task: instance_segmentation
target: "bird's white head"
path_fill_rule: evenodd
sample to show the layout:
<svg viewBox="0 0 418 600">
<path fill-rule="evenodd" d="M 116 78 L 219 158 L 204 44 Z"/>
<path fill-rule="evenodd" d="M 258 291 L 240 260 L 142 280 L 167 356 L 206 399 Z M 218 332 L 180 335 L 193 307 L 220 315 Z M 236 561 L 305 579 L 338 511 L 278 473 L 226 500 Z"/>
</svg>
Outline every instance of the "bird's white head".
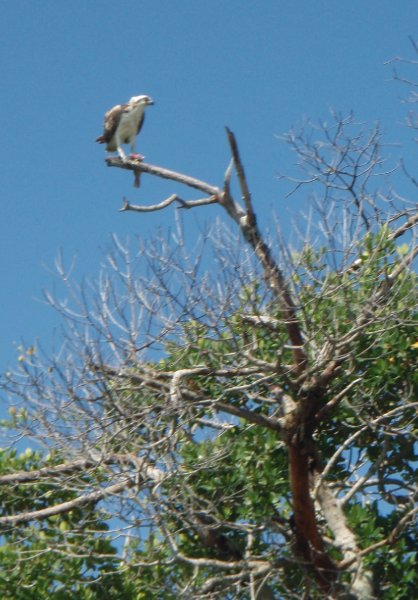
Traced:
<svg viewBox="0 0 418 600">
<path fill-rule="evenodd" d="M 145 106 L 154 104 L 154 102 L 151 97 L 150 97 L 146 95 L 141 95 L 139 96 L 135 96 L 131 98 L 130 97 L 129 103 L 130 105 L 134 105 L 136 106 L 141 105 Z"/>
</svg>

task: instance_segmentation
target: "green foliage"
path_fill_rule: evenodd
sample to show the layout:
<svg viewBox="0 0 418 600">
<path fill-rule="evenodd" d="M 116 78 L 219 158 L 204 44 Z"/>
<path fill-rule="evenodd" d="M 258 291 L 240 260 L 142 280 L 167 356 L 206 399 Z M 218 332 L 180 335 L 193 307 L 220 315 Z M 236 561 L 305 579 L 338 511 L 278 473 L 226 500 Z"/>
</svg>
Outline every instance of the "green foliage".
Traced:
<svg viewBox="0 0 418 600">
<path fill-rule="evenodd" d="M 124 547 L 124 568 L 119 556 L 122 549 L 107 536 L 108 516 L 92 504 L 31 524 L 4 530 L 0 556 L 0 597 L 22 600 L 176 599 L 188 580 L 197 588 L 218 573 L 212 563 L 197 569 L 181 557 L 222 561 L 239 560 L 246 555 L 251 530 L 251 553 L 271 564 L 275 570 L 269 584 L 278 598 L 305 594 L 304 568 L 295 561 L 291 523 L 292 513 L 287 448 L 278 432 L 239 416 L 239 409 L 277 420 L 283 416 L 283 396 L 288 393 L 297 402 L 301 388 L 292 368 L 292 347 L 277 303 L 262 295 L 259 283 L 243 287 L 234 310 L 220 316 L 215 328 L 194 318 L 185 323 L 177 339 L 166 343 L 164 359 L 144 365 L 159 383 L 148 387 L 137 382 L 141 370 L 130 364 L 124 376 L 106 376 L 105 415 L 117 421 L 121 413 L 130 415 L 122 425 L 130 436 L 111 436 L 110 452 L 135 453 L 157 467 L 176 464 L 169 476 L 138 500 L 138 520 L 147 522 L 140 536 Z M 362 551 L 377 545 L 363 559 L 373 572 L 381 599 L 408 600 L 417 586 L 414 539 L 408 524 L 399 536 L 391 534 L 407 511 L 405 495 L 414 484 L 413 402 L 418 393 L 416 275 L 407 270 L 393 282 L 390 278 L 404 257 L 406 250 L 397 248 L 385 226 L 376 234 L 367 233 L 358 250 L 359 259 L 350 269 L 329 269 L 326 250 L 306 247 L 297 258 L 298 271 L 293 274 L 292 283 L 309 358 L 312 377 L 320 375 L 325 367 L 317 356 L 326 344 L 345 356 L 325 391 L 318 410 L 330 408 L 315 431 L 315 439 L 325 464 L 336 456 L 327 478 L 338 496 L 343 496 L 369 468 L 374 472 L 371 484 L 358 490 L 345 505 L 348 523 Z M 12 489 L 0 488 L 3 516 L 40 509 L 73 499 L 81 488 L 92 489 L 101 476 L 99 472 L 78 474 L 72 487 L 62 488 L 45 480 L 34 485 L 16 484 Z M 12 450 L 0 452 L 0 474 L 35 470 L 43 466 L 58 464 L 64 458 L 29 449 L 19 455 Z M 168 399 L 170 376 L 181 369 L 197 369 L 182 378 L 177 403 Z M 322 522 L 328 552 L 337 560 L 344 558 Z M 17 427 L 28 418 L 24 411 L 11 410 L 11 426 Z M 113 406 L 106 406 L 109 396 L 118 400 Z M 228 599 L 230 591 L 224 590 L 217 597 Z M 157 502 L 158 519 L 149 506 Z M 245 586 L 240 597 L 251 597 Z M 267 324 L 256 320 L 259 316 L 268 317 Z M 224 423 L 217 430 L 215 416 Z M 220 401 L 225 408 L 215 414 Z"/>
<path fill-rule="evenodd" d="M 317 438 L 325 463 L 353 432 L 360 428 L 365 429 L 338 459 L 329 478 L 336 483 L 350 481 L 353 464 L 363 464 L 363 471 L 375 465 L 375 485 L 358 493 L 347 507 L 348 520 L 362 549 L 389 537 L 403 513 L 390 480 L 406 490 L 413 487 L 415 457 L 412 431 L 413 407 L 408 411 L 408 403 L 418 396 L 417 346 L 416 275 L 408 270 L 392 284 L 388 279 L 399 265 L 405 252 L 397 249 L 385 226 L 375 235 L 367 234 L 359 250 L 360 262 L 348 274 L 329 271 L 324 260 L 325 252 L 307 249 L 300 262 L 307 271 L 294 277 L 302 313 L 302 327 L 312 348 L 312 356 L 328 340 L 347 348 L 347 359 L 327 390 L 323 400 L 323 406 L 349 386 L 348 391 L 318 430 Z M 274 432 L 240 422 L 214 439 L 202 439 L 192 444 L 184 443 L 181 449 L 187 484 L 196 496 L 216 507 L 216 517 L 223 526 L 222 530 L 243 552 L 245 540 L 234 523 L 264 524 L 267 516 L 278 512 L 287 519 L 290 515 L 286 452 Z M 279 355 L 281 364 L 291 361 L 290 351 L 282 348 L 286 338 L 285 327 L 281 324 L 272 331 L 267 328 L 250 328 L 240 316 L 249 312 L 246 300 L 251 296 L 251 310 L 258 314 L 272 314 L 279 324 L 280 316 L 272 306 L 259 305 L 254 311 L 254 295 L 243 294 L 242 308 L 223 322 L 222 333 L 216 337 L 199 323 L 187 324 L 188 349 L 170 345 L 170 359 L 174 368 L 191 367 L 205 362 L 214 369 L 234 363 L 240 352 L 250 345 L 253 358 L 273 363 Z M 403 535 L 367 556 L 366 561 L 379 580 L 376 584 L 385 598 L 394 590 L 396 599 L 410 598 L 413 586 L 418 584 L 413 565 L 414 549 L 413 540 L 408 528 Z M 226 391 L 251 383 L 251 376 L 238 377 L 227 385 L 221 378 L 193 376 L 193 387 L 208 397 L 221 397 L 238 406 L 250 407 L 253 411 L 268 414 L 270 408 L 261 398 L 271 398 L 272 385 L 291 390 L 292 386 L 286 374 L 279 371 L 266 385 L 253 386 L 252 393 Z M 185 533 L 181 546 L 185 554 L 202 556 L 200 540 L 192 533 Z M 378 425 L 380 416 L 398 410 L 399 417 L 389 439 L 385 428 Z M 270 547 L 261 533 L 255 543 L 258 553 L 268 553 Z M 290 567 L 287 571 L 286 582 L 294 590 L 298 588 L 291 573 L 298 570 Z M 364 424 L 377 419 L 376 427 L 368 428 Z M 213 552 L 206 550 L 204 554 L 214 556 Z M 286 589 L 278 584 L 277 591 Z M 385 558 L 389 563 L 383 568 Z"/>
<path fill-rule="evenodd" d="M 69 600 L 75 598 L 82 600 L 108 600 L 113 599 L 128 600 L 131 596 L 125 594 L 125 585 L 119 567 L 116 548 L 106 536 L 108 526 L 102 513 L 93 506 L 85 506 L 81 509 L 74 509 L 59 515 L 53 515 L 42 521 L 3 529 L 0 550 L 0 598 L 13 600 Z M 46 482 L 28 486 L 24 484 L 14 486 L 12 494 L 5 486 L 0 486 L 0 499 L 3 515 L 42 509 L 50 505 L 71 500 L 77 494 Z M 13 449 L 0 451 L 0 474 L 34 470 L 59 463 L 58 456 L 50 455 L 46 457 L 39 451 L 34 451 L 29 448 L 20 453 Z M 88 531 L 95 531 L 95 536 Z"/>
<path fill-rule="evenodd" d="M 287 486 L 287 457 L 283 443 L 278 440 L 275 432 L 256 426 L 243 426 L 232 427 L 214 440 L 204 440 L 198 444 L 184 445 L 182 449 L 183 469 L 190 474 L 187 478 L 187 483 L 197 495 L 210 500 L 217 508 L 219 521 L 262 520 L 266 514 L 273 513 L 286 494 Z"/>
</svg>

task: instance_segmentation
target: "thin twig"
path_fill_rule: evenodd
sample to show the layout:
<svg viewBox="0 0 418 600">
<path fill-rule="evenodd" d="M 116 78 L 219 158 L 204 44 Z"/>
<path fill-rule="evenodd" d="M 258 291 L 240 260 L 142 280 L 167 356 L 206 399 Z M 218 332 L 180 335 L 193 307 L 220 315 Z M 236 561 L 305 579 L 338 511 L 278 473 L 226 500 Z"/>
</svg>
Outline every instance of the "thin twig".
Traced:
<svg viewBox="0 0 418 600">
<path fill-rule="evenodd" d="M 184 200 L 177 195 L 173 194 L 165 200 L 157 204 L 149 205 L 141 205 L 131 204 L 125 197 L 123 200 L 123 206 L 118 210 L 121 212 L 127 211 L 144 212 L 153 212 L 161 210 L 167 207 L 174 202 L 178 202 L 180 206 L 178 208 L 190 209 L 195 207 L 217 203 L 219 202 L 218 196 L 213 195 L 207 198 L 196 200 Z"/>
</svg>

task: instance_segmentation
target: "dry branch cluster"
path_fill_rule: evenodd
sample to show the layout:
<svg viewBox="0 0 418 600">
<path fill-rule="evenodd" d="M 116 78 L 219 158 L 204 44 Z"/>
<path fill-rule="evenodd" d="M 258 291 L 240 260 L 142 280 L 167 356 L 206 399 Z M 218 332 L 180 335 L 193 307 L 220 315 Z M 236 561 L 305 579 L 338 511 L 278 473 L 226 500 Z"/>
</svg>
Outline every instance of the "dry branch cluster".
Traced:
<svg viewBox="0 0 418 600">
<path fill-rule="evenodd" d="M 132 253 L 115 238 L 98 283 L 78 289 L 70 285 L 63 265 L 57 265 L 66 287 L 65 300 L 48 294 L 47 299 L 66 319 L 65 343 L 52 360 L 38 352 L 24 355 L 19 373 L 7 373 L 4 386 L 22 406 L 14 421 L 19 433 L 33 437 L 50 452 L 50 465 L 1 475 L 0 483 L 16 493 L 32 486 L 38 496 L 33 510 L 7 509 L 0 522 L 4 530 L 92 505 L 118 518 L 114 534 L 126 540 L 120 563 L 120 570 L 155 568 L 164 564 L 176 598 L 276 598 L 286 584 L 290 597 L 374 599 L 375 585 L 369 559 L 379 548 L 393 544 L 410 526 L 415 510 L 407 478 L 390 470 L 390 446 L 410 437 L 412 411 L 417 406 L 408 380 L 398 380 L 390 390 L 368 375 L 378 363 L 380 351 L 388 334 L 403 330 L 408 340 L 413 326 L 411 267 L 418 250 L 413 233 L 418 220 L 415 208 L 395 209 L 391 197 L 381 203 L 381 192 L 372 185 L 383 169 L 379 132 L 348 134 L 354 120 L 335 117 L 333 124 L 322 126 L 323 143 L 312 142 L 303 132 L 291 132 L 286 139 L 298 156 L 304 177 L 292 180 L 295 194 L 312 184 L 325 192 L 316 206 L 319 216 L 315 240 L 305 239 L 298 252 L 290 252 L 282 239 L 276 244 L 266 239 L 260 229 L 234 134 L 226 130 L 232 158 L 220 187 L 144 162 L 107 159 L 108 165 L 167 179 L 198 191 L 205 197 L 186 201 L 175 194 L 154 205 L 138 206 L 125 200 L 121 210 L 136 212 L 157 211 L 173 205 L 186 210 L 211 204 L 220 206 L 238 227 L 241 241 L 219 224 L 207 232 L 213 274 L 200 275 L 205 262 L 203 244 L 192 253 L 185 250 L 178 227 L 174 247 L 161 237 Z M 270 444 L 271 450 L 252 448 L 248 465 L 268 463 L 285 479 L 266 483 L 277 496 L 270 499 L 270 511 L 257 515 L 254 507 L 246 513 L 240 505 L 248 480 L 236 485 L 233 474 L 245 473 L 244 439 L 250 450 L 252 437 Z M 352 500 L 366 498 L 372 489 L 398 510 L 399 519 L 390 532 L 377 539 L 362 539 L 346 512 Z M 237 178 L 241 195 L 239 202 L 230 190 L 233 172 Z M 401 237 L 408 246 L 397 260 L 394 243 Z M 56 489 L 68 489 L 69 498 L 54 502 Z M 56 552 L 75 552 L 64 538 Z M 94 524 L 85 514 L 85 524 L 95 536 Z M 291 579 L 297 570 L 304 575 L 297 584 Z M 258 489 L 264 503 L 268 490 Z M 143 543 L 151 531 L 153 542 Z"/>
</svg>

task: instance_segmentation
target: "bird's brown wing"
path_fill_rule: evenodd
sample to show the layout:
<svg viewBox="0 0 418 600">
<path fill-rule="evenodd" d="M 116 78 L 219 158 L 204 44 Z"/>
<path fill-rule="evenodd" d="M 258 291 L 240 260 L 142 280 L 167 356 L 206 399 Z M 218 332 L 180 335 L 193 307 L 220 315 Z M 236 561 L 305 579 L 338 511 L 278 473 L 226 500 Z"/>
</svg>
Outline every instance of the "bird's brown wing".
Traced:
<svg viewBox="0 0 418 600">
<path fill-rule="evenodd" d="M 124 111 L 128 105 L 124 104 L 122 105 L 117 105 L 115 106 L 105 113 L 103 134 L 96 139 L 97 142 L 102 143 L 109 143 L 111 140 L 115 132 Z"/>
</svg>

